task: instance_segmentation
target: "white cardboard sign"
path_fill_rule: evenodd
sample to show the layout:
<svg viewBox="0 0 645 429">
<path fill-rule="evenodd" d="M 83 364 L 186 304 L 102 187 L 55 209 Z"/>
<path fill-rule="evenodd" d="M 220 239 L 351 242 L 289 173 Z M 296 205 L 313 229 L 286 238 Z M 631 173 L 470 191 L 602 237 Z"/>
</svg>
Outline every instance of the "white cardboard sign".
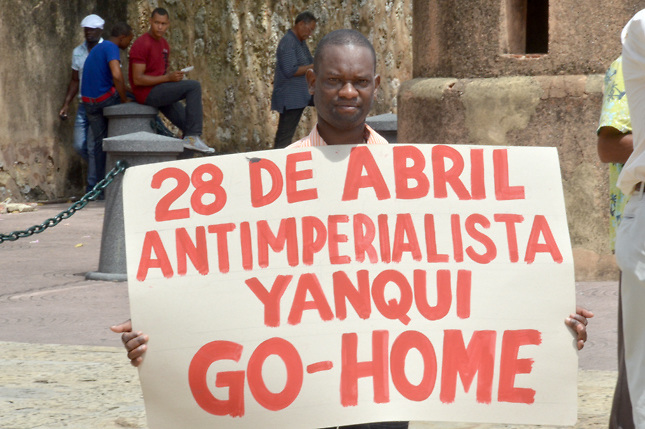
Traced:
<svg viewBox="0 0 645 429">
<path fill-rule="evenodd" d="M 124 180 L 124 203 L 130 304 L 134 328 L 151 337 L 140 375 L 150 427 L 315 428 L 379 420 L 455 421 L 574 425 L 577 411 L 575 340 L 563 321 L 575 308 L 573 265 L 557 155 L 555 148 L 399 144 L 276 150 L 193 159 L 128 168 Z"/>
</svg>

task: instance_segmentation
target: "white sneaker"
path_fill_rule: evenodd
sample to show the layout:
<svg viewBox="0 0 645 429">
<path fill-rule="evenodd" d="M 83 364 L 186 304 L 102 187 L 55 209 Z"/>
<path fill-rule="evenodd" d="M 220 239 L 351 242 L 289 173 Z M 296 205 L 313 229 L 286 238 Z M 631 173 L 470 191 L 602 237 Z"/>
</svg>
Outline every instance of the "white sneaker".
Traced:
<svg viewBox="0 0 645 429">
<path fill-rule="evenodd" d="M 215 149 L 208 146 L 204 143 L 200 136 L 186 136 L 183 140 L 183 145 L 185 149 L 193 150 L 198 151 L 204 153 L 208 153 L 210 154 L 215 153 Z"/>
</svg>

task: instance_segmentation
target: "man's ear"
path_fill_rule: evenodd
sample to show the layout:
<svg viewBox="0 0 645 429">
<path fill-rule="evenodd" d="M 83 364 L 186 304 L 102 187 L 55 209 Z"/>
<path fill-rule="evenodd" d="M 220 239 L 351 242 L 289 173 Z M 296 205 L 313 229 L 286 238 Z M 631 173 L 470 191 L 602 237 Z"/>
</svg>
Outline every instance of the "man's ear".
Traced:
<svg viewBox="0 0 645 429">
<path fill-rule="evenodd" d="M 380 75 L 376 75 L 374 81 L 375 85 L 375 91 L 379 88 L 380 84 Z"/>
<path fill-rule="evenodd" d="M 313 95 L 315 91 L 314 88 L 315 87 L 316 75 L 313 69 L 308 69 L 306 72 L 306 78 L 308 85 L 308 89 L 310 94 Z"/>
</svg>

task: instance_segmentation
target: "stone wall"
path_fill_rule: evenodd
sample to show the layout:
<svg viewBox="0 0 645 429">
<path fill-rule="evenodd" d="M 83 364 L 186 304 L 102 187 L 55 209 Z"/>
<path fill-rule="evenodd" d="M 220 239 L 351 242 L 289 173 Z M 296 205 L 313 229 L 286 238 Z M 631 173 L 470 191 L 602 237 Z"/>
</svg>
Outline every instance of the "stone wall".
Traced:
<svg viewBox="0 0 645 429">
<path fill-rule="evenodd" d="M 110 22 L 126 18 L 140 34 L 146 31 L 149 13 L 156 6 L 166 7 L 171 15 L 171 29 L 168 36 L 172 49 L 171 62 L 174 67 L 196 66 L 190 77 L 202 82 L 204 97 L 204 137 L 222 153 L 271 148 L 278 115 L 270 110 L 275 47 L 298 13 L 307 8 L 319 17 L 318 28 L 309 42 L 312 53 L 321 37 L 332 29 L 353 27 L 363 32 L 375 45 L 382 85 L 372 113 L 399 113 L 399 141 L 557 146 L 560 155 L 566 202 L 578 279 L 615 278 L 616 271 L 607 240 L 607 168 L 597 160 L 595 130 L 601 102 L 602 73 L 620 51 L 619 30 L 642 5 L 642 0 L 613 0 L 610 7 L 600 0 L 553 0 L 548 3 L 548 45 L 545 53 L 517 52 L 517 40 L 527 36 L 513 27 L 513 8 L 526 0 L 474 0 L 470 1 L 418 0 L 296 0 L 288 3 L 271 0 L 65 0 L 20 0 L 4 3 L 0 36 L 3 58 L 0 68 L 0 201 L 9 197 L 16 201 L 57 198 L 83 193 L 82 163 L 71 147 L 73 121 L 60 122 L 57 115 L 69 81 L 71 50 L 84 39 L 78 23 L 88 13 L 97 13 Z M 296 136 L 303 136 L 315 122 L 315 110 L 307 109 Z"/>
<path fill-rule="evenodd" d="M 268 149 L 272 147 L 278 114 L 269 110 L 277 44 L 293 23 L 297 14 L 305 10 L 311 11 L 318 18 L 317 29 L 307 42 L 313 54 L 317 43 L 327 32 L 341 28 L 355 28 L 367 36 L 374 45 L 377 55 L 377 71 L 381 76 L 382 85 L 371 114 L 396 112 L 396 99 L 400 83 L 412 77 L 412 0 L 365 1 L 361 0 L 325 0 L 277 2 L 272 0 L 159 0 L 141 0 L 130 4 L 129 16 L 137 18 L 139 32 L 147 31 L 147 19 L 151 10 L 157 6 L 167 8 L 171 19 L 171 28 L 167 37 L 171 46 L 171 66 L 177 69 L 191 65 L 196 68 L 189 75 L 202 83 L 204 106 L 204 138 L 221 152 L 233 152 Z M 307 109 L 295 137 L 301 137 L 308 133 L 315 122 L 315 109 Z"/>
<path fill-rule="evenodd" d="M 309 9 L 319 18 L 317 30 L 308 42 L 313 53 L 317 42 L 325 33 L 338 28 L 355 28 L 361 31 L 374 43 L 378 58 L 378 71 L 382 76 L 382 86 L 373 109 L 373 114 L 396 112 L 396 99 L 400 83 L 412 77 L 412 0 L 365 1 L 361 0 L 326 0 L 278 2 L 271 0 L 64 0 L 17 0 L 3 3 L 0 39 L 3 59 L 0 69 L 0 201 L 10 197 L 15 201 L 49 200 L 83 193 L 83 164 L 72 148 L 73 119 L 76 103 L 71 108 L 69 121 L 61 122 L 57 115 L 64 98 L 71 73 L 70 67 L 72 49 L 83 41 L 80 20 L 89 13 L 96 13 L 107 20 L 106 29 L 117 20 L 127 20 L 139 35 L 147 30 L 149 13 L 157 6 L 165 7 L 171 15 L 171 29 L 168 36 L 171 47 L 171 66 L 177 68 L 196 66 L 189 76 L 202 82 L 204 102 L 204 138 L 221 152 L 229 153 L 271 148 L 279 115 L 270 111 L 275 49 L 280 39 L 291 26 L 297 13 Z M 308 108 L 295 136 L 303 136 L 315 122 L 315 111 Z M 125 58 L 123 68 L 127 70 Z"/>
<path fill-rule="evenodd" d="M 126 17 L 126 1 L 114 0 L 107 2 L 99 0 L 42 0 L 38 1 L 8 1 L 2 3 L 2 23 L 0 27 L 0 42 L 2 57 L 0 74 L 0 201 L 10 198 L 15 202 L 26 200 L 49 199 L 72 194 L 72 190 L 83 190 L 80 158 L 72 150 L 72 137 L 73 119 L 61 123 L 58 116 L 71 75 L 72 49 L 84 40 L 79 24 L 83 17 L 91 13 L 96 13 L 112 22 Z M 75 110 L 71 110 L 69 118 L 74 118 Z"/>
<path fill-rule="evenodd" d="M 614 1 L 608 15 L 606 2 L 562 0 L 536 3 L 548 4 L 548 44 L 542 53 L 526 52 L 511 46 L 518 22 L 509 19 L 517 7 L 528 0 L 474 0 L 467 2 L 432 0 L 415 0 L 413 12 L 416 31 L 413 35 L 415 79 L 404 83 L 399 94 L 398 113 L 399 141 L 462 144 L 533 146 L 552 146 L 558 148 L 566 206 L 577 280 L 616 279 L 618 274 L 608 239 L 609 222 L 608 167 L 599 161 L 596 149 L 596 131 L 602 100 L 603 75 L 607 67 L 621 53 L 620 31 L 629 18 L 644 5 L 639 1 Z"/>
<path fill-rule="evenodd" d="M 399 138 L 409 142 L 526 146 L 555 146 L 558 150 L 577 280 L 604 279 L 615 279 L 617 274 L 608 239 L 608 212 L 609 202 L 607 178 L 607 167 L 599 162 L 596 150 L 594 129 L 597 125 L 603 79 L 601 75 L 570 75 L 566 76 L 521 76 L 497 78 L 464 79 L 446 78 L 416 79 L 403 83 L 400 94 L 399 119 Z"/>
<path fill-rule="evenodd" d="M 414 61 L 413 72 L 415 77 L 444 77 L 469 78 L 523 75 L 572 75 L 604 73 L 611 61 L 620 54 L 620 31 L 629 19 L 645 5 L 642 0 L 614 0 L 610 2 L 601 0 L 557 0 L 534 2 L 548 5 L 548 47 L 546 55 L 523 52 L 519 49 L 511 47 L 510 39 L 519 31 L 513 29 L 515 5 L 528 0 L 480 0 L 458 1 L 434 0 L 415 0 L 413 9 L 416 32 L 413 37 Z"/>
</svg>

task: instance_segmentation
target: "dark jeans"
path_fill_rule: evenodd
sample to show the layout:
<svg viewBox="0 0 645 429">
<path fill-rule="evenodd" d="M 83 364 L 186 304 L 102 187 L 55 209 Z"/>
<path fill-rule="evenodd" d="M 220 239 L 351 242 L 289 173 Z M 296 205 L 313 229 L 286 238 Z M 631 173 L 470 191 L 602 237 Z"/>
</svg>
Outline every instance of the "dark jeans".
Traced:
<svg viewBox="0 0 645 429">
<path fill-rule="evenodd" d="M 87 191 L 91 190 L 97 183 L 105 177 L 106 161 L 106 155 L 102 148 L 103 139 L 108 135 L 108 121 L 103 115 L 103 109 L 113 105 L 120 104 L 120 97 L 117 92 L 109 98 L 99 103 L 83 103 L 91 130 L 94 138 L 88 140 L 87 144 L 88 148 L 88 163 L 91 167 L 88 167 Z"/>
<path fill-rule="evenodd" d="M 614 394 L 609 424 L 609 429 L 634 429 L 632 411 L 632 407 L 628 388 L 625 363 L 625 355 L 623 332 L 621 286 L 620 279 L 619 282 L 618 309 L 618 342 L 617 346 L 618 354 L 618 376 Z"/>
<path fill-rule="evenodd" d="M 304 110 L 304 108 L 300 109 L 296 109 L 286 110 L 282 113 L 280 115 L 278 126 L 274 142 L 274 148 L 283 148 L 292 143 L 292 139 Z"/>
<path fill-rule="evenodd" d="M 200 82 L 193 80 L 184 80 L 176 82 L 170 82 L 164 83 L 154 86 L 145 100 L 145 104 L 156 107 L 176 126 L 183 131 L 184 136 L 201 136 L 203 124 L 203 113 L 201 87 Z M 179 102 L 181 100 L 186 100 L 186 106 Z"/>
<path fill-rule="evenodd" d="M 376 423 L 367 423 L 355 425 L 345 426 L 339 426 L 340 429 L 408 429 L 408 422 L 378 422 Z M 325 429 L 336 429 L 334 428 L 327 428 Z"/>
</svg>

